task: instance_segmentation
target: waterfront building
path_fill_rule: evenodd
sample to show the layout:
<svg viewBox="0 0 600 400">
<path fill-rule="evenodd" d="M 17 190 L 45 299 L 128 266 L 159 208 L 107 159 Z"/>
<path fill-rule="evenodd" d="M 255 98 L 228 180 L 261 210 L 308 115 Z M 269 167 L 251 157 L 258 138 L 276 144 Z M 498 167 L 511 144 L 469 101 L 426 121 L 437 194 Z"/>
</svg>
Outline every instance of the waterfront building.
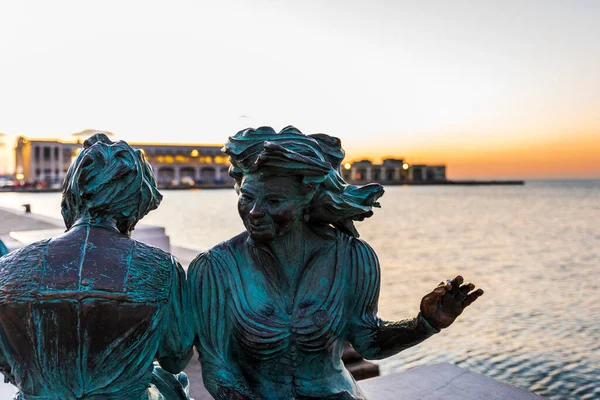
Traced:
<svg viewBox="0 0 600 400">
<path fill-rule="evenodd" d="M 227 156 L 221 152 L 222 145 L 210 144 L 177 144 L 155 143 L 132 143 L 131 146 L 141 150 L 152 167 L 160 187 L 192 185 L 234 184 L 228 174 L 229 162 Z M 55 187 L 60 186 L 69 166 L 82 147 L 81 140 L 71 142 L 47 139 L 32 139 L 20 136 L 17 140 L 15 148 L 15 179 L 22 184 Z M 386 184 L 396 184 L 446 181 L 446 165 L 431 166 L 422 164 L 410 165 L 402 159 L 387 158 L 380 164 L 375 164 L 368 160 L 364 160 L 343 164 L 342 176 L 349 182 L 360 184 L 375 182 Z"/>
<path fill-rule="evenodd" d="M 18 181 L 25 184 L 32 184 L 53 185 L 58 184 L 62 181 L 71 162 L 81 147 L 81 143 L 73 142 L 74 143 L 62 142 L 57 140 L 31 139 L 24 137 L 18 137 L 15 148 L 15 176 Z"/>
<path fill-rule="evenodd" d="M 410 165 L 402 159 L 394 159 L 390 158 L 384 160 L 382 164 L 375 164 L 368 160 L 362 160 L 351 163 L 346 163 L 343 165 L 342 174 L 345 179 L 350 182 L 360 184 L 375 182 L 383 184 L 401 184 L 415 182 L 435 182 L 446 181 L 446 165 L 430 166 L 422 164 L 414 165 Z"/>
<path fill-rule="evenodd" d="M 222 145 L 200 144 L 176 144 L 136 143 L 130 142 L 131 146 L 141 150 L 151 165 L 160 187 L 183 185 L 212 184 L 227 184 L 233 182 L 228 174 L 229 163 L 227 156 L 221 152 Z M 56 186 L 61 184 L 70 164 L 82 147 L 81 141 L 71 142 L 57 140 L 37 139 L 31 139 L 24 137 L 18 137 L 15 148 L 15 178 L 23 184 L 31 184 L 43 186 Z"/>
<path fill-rule="evenodd" d="M 446 165 L 440 165 L 432 166 L 421 164 L 415 164 L 417 165 L 412 165 L 411 170 L 412 181 L 417 182 L 435 182 L 446 181 Z"/>
<path fill-rule="evenodd" d="M 159 185 L 181 185 L 234 183 L 228 174 L 229 165 L 228 156 L 221 152 L 222 145 L 190 144 L 165 144 L 131 143 L 132 147 L 142 149 L 148 161 L 152 166 L 157 178 Z"/>
</svg>

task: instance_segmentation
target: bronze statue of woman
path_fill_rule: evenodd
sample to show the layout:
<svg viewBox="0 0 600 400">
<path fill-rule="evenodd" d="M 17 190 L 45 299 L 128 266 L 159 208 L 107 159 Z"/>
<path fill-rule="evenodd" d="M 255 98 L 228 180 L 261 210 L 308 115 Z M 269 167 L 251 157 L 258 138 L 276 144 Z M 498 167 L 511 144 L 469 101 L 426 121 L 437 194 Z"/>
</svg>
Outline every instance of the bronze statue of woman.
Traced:
<svg viewBox="0 0 600 400">
<path fill-rule="evenodd" d="M 198 256 L 190 267 L 188 280 L 204 382 L 209 392 L 218 399 L 364 399 L 364 395 L 341 361 L 344 341 L 349 341 L 362 356 L 368 359 L 382 359 L 417 344 L 450 325 L 463 310 L 483 293 L 471 284 L 462 285 L 462 277 L 442 283 L 422 299 L 419 316 L 397 322 L 384 322 L 376 316 L 380 282 L 380 270 L 377 257 L 369 245 L 359 239 L 353 222 L 370 217 L 384 189 L 378 183 L 359 187 L 345 183 L 338 172 L 344 155 L 339 139 L 322 134 L 306 135 L 290 126 L 277 133 L 270 127 L 242 130 L 228 140 L 224 149 L 231 161 L 230 174 L 234 179 L 239 197 L 238 210 L 246 231 Z"/>
<path fill-rule="evenodd" d="M 139 220 L 159 205 L 162 197 L 156 187 L 155 178 L 142 153 L 133 149 L 125 142 L 112 142 L 106 135 L 98 133 L 84 142 L 82 150 L 70 167 L 63 185 L 62 213 L 67 229 L 62 236 L 32 244 L 0 258 L 0 370 L 8 381 L 20 389 L 15 399 L 24 400 L 150 400 L 188 400 L 186 376 L 180 373 L 191 357 L 193 334 L 186 320 L 187 297 L 184 270 L 170 254 L 130 238 L 130 234 Z M 155 358 L 162 368 L 152 365 Z"/>
</svg>

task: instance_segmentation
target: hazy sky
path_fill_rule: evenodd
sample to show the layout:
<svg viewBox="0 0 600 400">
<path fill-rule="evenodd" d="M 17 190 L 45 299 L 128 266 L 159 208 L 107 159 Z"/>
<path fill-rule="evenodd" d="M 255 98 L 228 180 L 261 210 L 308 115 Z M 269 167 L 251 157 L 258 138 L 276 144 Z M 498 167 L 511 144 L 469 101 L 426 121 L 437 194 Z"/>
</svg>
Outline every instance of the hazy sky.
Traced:
<svg viewBox="0 0 600 400">
<path fill-rule="evenodd" d="M 410 162 L 447 162 L 450 178 L 489 177 L 600 177 L 600 1 L 360 1 L 356 0 L 300 1 L 78 1 L 16 1 L 0 3 L 0 132 L 6 133 L 4 151 L 0 150 L 0 170 L 13 167 L 10 151 L 17 135 L 68 139 L 70 134 L 88 128 L 115 132 L 118 138 L 133 141 L 223 143 L 227 137 L 248 126 L 270 125 L 279 129 L 291 123 L 306 133 L 324 132 L 342 138 L 349 158 L 403 156 Z"/>
</svg>

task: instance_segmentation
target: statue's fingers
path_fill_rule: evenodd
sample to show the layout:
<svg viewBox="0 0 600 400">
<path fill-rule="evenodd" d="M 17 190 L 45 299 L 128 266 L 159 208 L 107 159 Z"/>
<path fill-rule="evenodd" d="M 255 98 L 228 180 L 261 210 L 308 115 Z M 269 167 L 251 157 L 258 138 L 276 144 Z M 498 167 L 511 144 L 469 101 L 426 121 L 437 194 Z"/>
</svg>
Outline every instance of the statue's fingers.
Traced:
<svg viewBox="0 0 600 400">
<path fill-rule="evenodd" d="M 461 275 L 457 275 L 455 278 L 449 281 L 452 287 L 451 292 L 454 294 L 458 292 L 460 286 L 463 282 L 464 280 L 462 276 Z"/>
<path fill-rule="evenodd" d="M 462 303 L 464 308 L 465 307 L 466 307 L 473 303 L 478 298 L 484 294 L 484 291 L 481 289 L 479 289 L 475 291 L 467 296 L 465 300 Z"/>
<path fill-rule="evenodd" d="M 470 283 L 462 285 L 459 289 L 459 291 L 464 297 L 462 298 L 466 298 L 469 293 L 475 289 L 475 285 L 471 283 Z"/>
</svg>

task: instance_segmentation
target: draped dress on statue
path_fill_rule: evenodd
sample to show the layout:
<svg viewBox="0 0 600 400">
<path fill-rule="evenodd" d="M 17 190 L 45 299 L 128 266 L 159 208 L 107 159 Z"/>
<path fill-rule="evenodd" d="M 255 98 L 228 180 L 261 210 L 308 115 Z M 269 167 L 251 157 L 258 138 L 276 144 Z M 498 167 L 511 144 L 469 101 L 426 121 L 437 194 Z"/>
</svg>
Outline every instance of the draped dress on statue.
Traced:
<svg viewBox="0 0 600 400">
<path fill-rule="evenodd" d="M 301 278 L 296 287 L 279 287 L 281 269 L 268 249 L 253 241 L 245 232 L 198 256 L 189 269 L 190 294 L 194 311 L 198 346 L 202 364 L 205 385 L 215 398 L 227 398 L 227 389 L 251 398 L 269 399 L 363 399 L 364 395 L 341 361 L 344 341 L 349 340 L 365 358 L 382 358 L 418 343 L 438 331 L 419 317 L 391 324 L 382 321 L 376 316 L 380 281 L 378 260 L 373 250 L 364 242 L 334 229 L 310 232 L 319 244 L 317 251 L 307 255 Z"/>
<path fill-rule="evenodd" d="M 106 399 L 115 400 L 178 399 L 187 398 L 182 385 L 171 384 L 179 379 L 170 374 L 179 373 L 189 358 L 194 333 L 186 325 L 185 310 L 185 272 L 170 254 L 102 227 L 78 225 L 59 237 L 35 243 L 0 258 L 0 369 L 7 380 L 21 389 L 16 398 L 24 400 L 95 400 Z M 165 370 L 152 366 L 155 358 Z M 178 383 L 187 382 L 183 374 Z"/>
</svg>

